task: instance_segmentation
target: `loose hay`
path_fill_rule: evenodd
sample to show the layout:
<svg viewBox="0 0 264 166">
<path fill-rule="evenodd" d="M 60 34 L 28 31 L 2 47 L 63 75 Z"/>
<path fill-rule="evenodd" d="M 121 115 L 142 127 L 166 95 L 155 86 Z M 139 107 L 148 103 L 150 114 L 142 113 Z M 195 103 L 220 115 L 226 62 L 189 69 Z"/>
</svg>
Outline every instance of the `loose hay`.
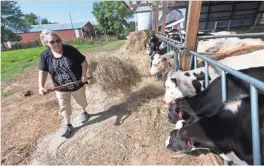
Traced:
<svg viewBox="0 0 264 166">
<path fill-rule="evenodd" d="M 143 31 L 139 31 L 133 32 L 128 36 L 128 40 L 126 42 L 126 50 L 133 50 L 133 52 L 137 52 L 135 53 L 145 50 L 145 48 L 149 38 L 150 35 L 154 33 L 153 31 L 145 30 Z"/>
<path fill-rule="evenodd" d="M 102 56 L 97 58 L 97 66 L 94 75 L 96 81 L 102 88 L 106 93 L 117 93 L 115 92 L 120 91 L 123 93 L 128 93 L 130 92 L 132 87 L 136 85 L 136 83 L 140 81 L 140 76 L 138 71 L 136 67 L 131 63 L 130 63 L 128 59 L 122 59 L 122 60 L 114 56 Z"/>
</svg>

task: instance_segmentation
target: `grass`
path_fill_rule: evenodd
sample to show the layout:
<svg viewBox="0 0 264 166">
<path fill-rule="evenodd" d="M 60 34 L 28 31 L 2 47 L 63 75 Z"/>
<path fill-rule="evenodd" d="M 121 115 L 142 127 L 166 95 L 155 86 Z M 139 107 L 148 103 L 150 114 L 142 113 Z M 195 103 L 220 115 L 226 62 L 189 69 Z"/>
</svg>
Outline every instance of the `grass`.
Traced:
<svg viewBox="0 0 264 166">
<path fill-rule="evenodd" d="M 26 67 L 37 65 L 40 54 L 46 48 L 42 47 L 38 47 L 40 48 L 33 48 L 16 50 L 1 52 L 1 79 L 6 82 L 9 81 L 12 76 L 18 73 L 23 72 Z M 114 42 L 102 43 L 104 44 L 86 45 L 75 45 L 76 48 L 82 53 L 90 51 L 111 51 L 119 49 L 125 42 L 123 41 L 112 41 Z"/>
<path fill-rule="evenodd" d="M 120 40 L 118 41 L 106 42 L 101 44 L 89 45 L 75 45 L 75 46 L 80 52 L 95 51 L 113 51 L 118 49 L 122 47 L 125 43 L 125 41 L 124 40 Z"/>
<path fill-rule="evenodd" d="M 5 92 L 1 92 L 1 97 L 6 97 L 12 94 L 13 93 L 9 90 Z"/>
<path fill-rule="evenodd" d="M 41 52 L 45 49 L 44 47 L 40 47 L 38 48 L 34 48 L 15 50 L 2 52 L 1 55 L 1 75 L 2 81 L 8 81 L 8 79 L 12 77 L 15 74 L 21 72 L 23 72 L 24 68 L 31 66 L 37 63 L 39 57 Z"/>
</svg>

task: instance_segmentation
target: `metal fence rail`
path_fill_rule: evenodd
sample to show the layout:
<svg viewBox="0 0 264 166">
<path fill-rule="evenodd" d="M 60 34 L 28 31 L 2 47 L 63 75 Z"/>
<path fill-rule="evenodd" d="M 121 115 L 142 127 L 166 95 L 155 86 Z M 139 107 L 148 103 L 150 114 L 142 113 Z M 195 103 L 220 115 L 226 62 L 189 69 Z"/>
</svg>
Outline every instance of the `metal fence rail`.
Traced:
<svg viewBox="0 0 264 166">
<path fill-rule="evenodd" d="M 225 102 L 227 100 L 226 89 L 226 72 L 227 72 L 240 79 L 250 84 L 251 109 L 252 136 L 253 151 L 253 155 L 254 165 L 261 165 L 261 156 L 260 141 L 259 126 L 258 103 L 258 90 L 264 91 L 264 83 L 254 78 L 240 72 L 206 57 L 199 54 L 193 51 L 188 50 L 191 55 L 189 68 L 191 69 L 192 64 L 191 64 L 194 59 L 194 68 L 197 68 L 197 57 L 201 58 L 205 63 L 205 87 L 207 88 L 209 84 L 208 75 L 208 63 L 222 69 L 221 78 L 222 98 L 222 102 Z M 174 66 L 175 66 L 174 70 L 178 70 L 180 62 L 178 60 L 179 56 L 183 56 L 179 54 L 179 51 L 185 49 L 183 45 L 171 39 L 166 38 L 160 35 L 156 35 L 158 38 L 172 47 L 174 51 Z M 248 34 L 238 34 L 234 35 L 214 36 L 204 36 L 198 37 L 197 41 L 204 39 L 222 38 L 231 37 L 245 37 L 260 36 L 264 36 L 264 33 L 252 33 Z M 225 161 L 225 165 L 228 165 L 228 162 Z"/>
<path fill-rule="evenodd" d="M 260 33 L 253 33 L 237 34 L 228 35 L 210 36 L 198 36 L 197 38 L 198 40 L 209 39 L 222 38 L 237 37 L 251 37 L 264 36 L 264 33 L 262 32 Z"/>
</svg>

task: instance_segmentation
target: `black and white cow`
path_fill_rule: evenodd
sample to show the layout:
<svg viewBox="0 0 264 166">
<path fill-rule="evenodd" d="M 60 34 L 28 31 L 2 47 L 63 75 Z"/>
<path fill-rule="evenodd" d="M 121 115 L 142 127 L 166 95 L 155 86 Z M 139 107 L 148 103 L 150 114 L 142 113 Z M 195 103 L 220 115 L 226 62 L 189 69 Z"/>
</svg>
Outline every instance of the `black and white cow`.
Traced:
<svg viewBox="0 0 264 166">
<path fill-rule="evenodd" d="M 164 102 L 169 103 L 170 103 L 178 99 L 178 98 L 188 96 L 186 97 L 191 97 L 199 93 L 205 89 L 204 84 L 204 67 L 203 67 L 188 71 L 175 71 L 171 70 L 168 74 L 167 79 L 165 83 L 165 89 L 166 89 L 164 97 Z M 219 61 L 218 62 L 234 69 L 237 70 L 252 68 L 257 67 L 263 67 L 264 65 L 264 50 L 258 50 L 260 51 L 255 51 L 251 53 L 245 54 L 239 56 L 235 56 L 226 58 Z M 215 79 L 219 77 L 221 72 L 219 69 L 212 67 L 209 64 L 209 70 L 208 68 L 209 76 L 209 84 Z"/>
<path fill-rule="evenodd" d="M 170 122 L 176 124 L 176 128 L 179 129 L 185 125 L 190 124 L 197 121 L 202 118 L 211 117 L 218 113 L 222 106 L 221 85 L 221 77 L 216 78 L 205 90 L 198 94 L 192 97 L 186 97 L 178 99 L 176 106 L 172 106 L 172 108 L 170 108 L 169 117 Z M 242 97 L 249 96 L 250 92 L 250 84 L 230 74 L 227 74 L 226 77 L 227 99 L 230 100 L 240 99 Z M 264 82 L 264 67 L 260 67 L 256 68 L 252 68 L 248 69 L 240 70 L 240 72 L 259 80 Z M 226 110 L 227 109 L 232 109 L 234 113 L 239 109 L 240 102 L 233 102 L 225 105 L 227 106 Z"/>
<path fill-rule="evenodd" d="M 167 47 L 166 47 L 164 42 L 160 42 L 158 38 L 154 35 L 152 35 L 149 40 L 147 44 L 147 52 L 149 56 L 150 54 L 150 58 L 149 67 L 151 68 L 153 64 L 153 59 L 154 59 L 156 54 L 161 55 L 165 54 L 166 52 L 167 54 Z M 158 80 L 162 79 L 162 74 L 161 72 L 157 72 L 156 75 L 156 79 Z"/>
<path fill-rule="evenodd" d="M 238 165 L 242 165 L 253 164 L 252 139 L 251 116 L 250 109 L 251 111 L 250 97 L 246 97 L 241 99 L 230 101 L 222 105 L 218 108 L 211 108 L 214 109 L 219 109 L 215 112 L 219 112 L 211 117 L 204 118 L 191 124 L 187 125 L 180 130 L 173 130 L 168 138 L 165 142 L 167 148 L 174 150 L 181 151 L 186 153 L 194 150 L 201 149 L 206 149 L 210 150 L 219 155 L 225 160 L 231 162 Z M 262 166 L 264 163 L 264 99 L 264 95 L 259 95 L 258 98 L 259 117 L 260 137 L 260 143 Z"/>
<path fill-rule="evenodd" d="M 152 35 L 149 40 L 147 44 L 147 51 L 148 55 L 152 56 L 154 53 L 154 52 L 158 53 L 162 55 L 166 53 L 167 51 L 167 49 L 165 43 L 164 43 L 160 41 L 159 40 L 155 35 Z"/>
</svg>

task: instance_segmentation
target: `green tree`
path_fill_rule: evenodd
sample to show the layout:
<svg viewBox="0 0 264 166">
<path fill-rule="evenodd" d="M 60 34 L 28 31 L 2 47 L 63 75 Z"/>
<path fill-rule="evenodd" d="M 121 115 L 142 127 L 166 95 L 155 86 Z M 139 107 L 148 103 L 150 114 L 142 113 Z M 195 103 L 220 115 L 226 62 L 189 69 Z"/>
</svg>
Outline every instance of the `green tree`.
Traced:
<svg viewBox="0 0 264 166">
<path fill-rule="evenodd" d="M 131 18 L 132 17 L 132 13 L 126 8 L 124 7 L 120 1 L 100 1 L 102 2 L 97 2 L 93 4 L 93 10 L 92 12 L 95 17 L 97 20 L 98 24 L 97 28 L 100 32 L 101 30 L 105 33 L 103 34 L 112 35 L 119 35 L 120 33 L 124 33 L 125 29 L 124 27 L 126 27 L 128 23 L 127 24 L 127 19 Z"/>
<path fill-rule="evenodd" d="M 136 22 L 133 21 L 129 22 L 127 26 L 128 32 L 134 32 L 135 30 L 135 23 Z"/>
<path fill-rule="evenodd" d="M 32 13 L 28 14 L 25 14 L 25 18 L 27 25 L 38 25 L 39 24 L 37 18 L 38 20 L 38 16 L 36 14 Z"/>
<path fill-rule="evenodd" d="M 53 23 L 49 21 L 45 18 L 43 19 L 41 19 L 41 24 L 51 24 Z"/>
<path fill-rule="evenodd" d="M 41 19 L 41 21 L 37 18 L 39 18 L 36 14 L 32 13 L 28 14 L 25 14 L 25 19 L 28 25 L 37 25 L 41 23 L 42 24 L 51 24 L 53 23 L 47 20 L 49 19 L 45 18 Z"/>
<path fill-rule="evenodd" d="M 1 1 L 1 42 L 3 47 L 5 47 L 4 44 L 4 42 L 11 41 L 19 41 L 22 39 L 13 32 L 17 31 L 21 31 L 24 32 L 28 31 L 30 27 L 27 25 L 23 14 L 18 6 L 16 6 L 17 2 L 11 1 Z"/>
</svg>

